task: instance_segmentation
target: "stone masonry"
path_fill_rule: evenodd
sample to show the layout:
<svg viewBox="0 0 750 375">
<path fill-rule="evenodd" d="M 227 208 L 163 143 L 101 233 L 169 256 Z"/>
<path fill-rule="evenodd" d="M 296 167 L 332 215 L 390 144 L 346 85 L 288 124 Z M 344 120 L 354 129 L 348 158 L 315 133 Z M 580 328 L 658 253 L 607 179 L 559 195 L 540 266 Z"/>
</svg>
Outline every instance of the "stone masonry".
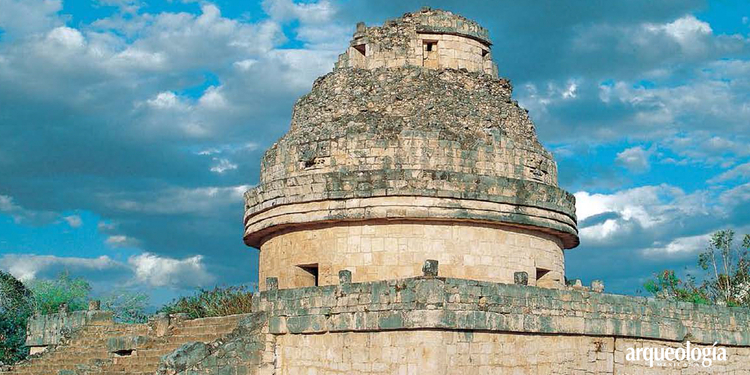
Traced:
<svg viewBox="0 0 750 375">
<path fill-rule="evenodd" d="M 557 186 L 557 168 L 551 154 L 540 145 L 529 116 L 511 97 L 512 85 L 497 75 L 487 30 L 474 22 L 445 11 L 426 8 L 372 28 L 359 23 L 353 39 L 332 72 L 316 80 L 311 91 L 296 103 L 289 132 L 270 148 L 262 159 L 260 183 L 245 194 L 245 243 L 260 249 L 260 290 L 253 298 L 252 314 L 191 320 L 178 316 L 156 316 L 146 325 L 113 324 L 110 312 L 93 311 L 35 317 L 28 322 L 28 344 L 38 353 L 4 374 L 71 375 L 104 374 L 209 375 L 478 374 L 750 374 L 750 310 L 605 294 L 601 280 L 586 288 L 579 280 L 565 281 L 563 250 L 578 246 L 574 197 Z M 687 358 L 651 362 L 646 358 L 628 359 L 629 352 L 651 350 L 687 351 L 689 345 L 703 353 L 723 349 L 725 356 L 708 363 Z"/>
<path fill-rule="evenodd" d="M 528 113 L 511 98 L 512 85 L 498 76 L 491 58 L 488 32 L 476 23 L 449 12 L 425 9 L 375 27 L 359 25 L 347 53 L 342 54 L 333 71 L 315 81 L 311 92 L 296 101 L 289 132 L 263 155 L 259 185 L 246 193 L 245 243 L 260 249 L 260 283 L 263 290 L 265 277 L 277 277 L 281 288 L 333 284 L 339 269 L 351 270 L 354 281 L 370 281 L 417 276 L 424 258 L 442 261 L 444 276 L 512 283 L 514 271 L 529 273 L 529 284 L 557 288 L 564 286 L 563 250 L 578 245 L 573 196 L 557 187 L 557 167 L 551 155 L 539 142 Z"/>
</svg>

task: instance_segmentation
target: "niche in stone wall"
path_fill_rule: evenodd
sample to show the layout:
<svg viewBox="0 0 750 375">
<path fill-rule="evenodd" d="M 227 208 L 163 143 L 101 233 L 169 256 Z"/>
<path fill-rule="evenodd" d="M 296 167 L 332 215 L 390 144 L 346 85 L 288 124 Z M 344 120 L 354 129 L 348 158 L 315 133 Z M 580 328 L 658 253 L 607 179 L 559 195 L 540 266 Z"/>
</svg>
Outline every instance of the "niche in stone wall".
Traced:
<svg viewBox="0 0 750 375">
<path fill-rule="evenodd" d="M 319 286 L 319 268 L 317 263 L 313 264 L 298 265 L 295 267 L 295 271 L 293 283 L 293 287 L 302 287 Z"/>
<path fill-rule="evenodd" d="M 552 276 L 549 269 L 540 268 L 536 268 L 536 286 L 541 287 L 549 287 L 553 286 L 555 282 L 552 278 Z"/>
<path fill-rule="evenodd" d="M 438 40 L 423 40 L 423 66 L 429 68 L 435 68 L 435 69 L 439 67 L 438 48 Z"/>
<path fill-rule="evenodd" d="M 366 68 L 366 44 L 359 44 L 351 47 L 351 51 L 350 56 L 352 64 L 352 67 L 359 68 Z"/>
</svg>

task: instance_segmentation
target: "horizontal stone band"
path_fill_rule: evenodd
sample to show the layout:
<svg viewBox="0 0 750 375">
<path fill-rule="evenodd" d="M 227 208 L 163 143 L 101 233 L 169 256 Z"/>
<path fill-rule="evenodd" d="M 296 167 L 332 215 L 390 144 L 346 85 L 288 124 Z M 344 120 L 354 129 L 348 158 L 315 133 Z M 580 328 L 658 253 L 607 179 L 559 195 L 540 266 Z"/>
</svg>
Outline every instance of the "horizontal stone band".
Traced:
<svg viewBox="0 0 750 375">
<path fill-rule="evenodd" d="M 259 248 L 265 237 L 277 231 L 292 229 L 297 226 L 352 221 L 387 220 L 438 221 L 464 221 L 525 227 L 549 233 L 559 238 L 566 249 L 579 245 L 574 218 L 569 215 L 543 208 L 501 203 L 459 199 L 406 196 L 392 196 L 390 197 L 357 198 L 334 200 L 326 200 L 277 206 L 258 213 L 246 213 L 245 222 L 245 241 L 248 245 Z"/>
</svg>

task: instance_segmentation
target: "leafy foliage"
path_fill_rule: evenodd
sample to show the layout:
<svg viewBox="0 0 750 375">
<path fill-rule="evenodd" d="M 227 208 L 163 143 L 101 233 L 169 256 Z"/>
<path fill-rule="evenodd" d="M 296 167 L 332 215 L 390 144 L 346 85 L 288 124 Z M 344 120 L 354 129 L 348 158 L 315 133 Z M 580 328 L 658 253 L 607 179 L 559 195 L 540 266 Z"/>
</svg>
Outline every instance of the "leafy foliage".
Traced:
<svg viewBox="0 0 750 375">
<path fill-rule="evenodd" d="M 191 318 L 197 318 L 219 316 L 223 316 L 251 312 L 253 291 L 246 286 L 232 286 L 230 287 L 216 287 L 211 290 L 199 289 L 197 293 L 191 296 L 181 297 L 162 307 L 159 312 L 172 314 L 177 313 L 185 313 Z"/>
<path fill-rule="evenodd" d="M 8 273 L 0 271 L 0 363 L 7 364 L 12 364 L 24 358 L 28 355 L 28 349 L 24 346 L 26 330 L 26 319 L 32 314 L 32 305 L 31 292 L 18 280 Z"/>
<path fill-rule="evenodd" d="M 707 304 L 716 304 L 730 306 L 750 306 L 750 234 L 746 234 L 740 246 L 735 246 L 734 239 L 736 234 L 731 230 L 722 230 L 713 234 L 705 251 L 698 255 L 698 264 L 705 273 L 703 281 L 700 285 L 696 285 L 694 277 L 688 276 L 687 280 L 683 281 L 676 277 L 674 271 L 667 270 L 655 275 L 655 279 L 648 280 L 644 285 L 645 289 L 657 298 L 661 298 L 689 302 Z"/>
<path fill-rule="evenodd" d="M 655 275 L 655 279 L 649 280 L 644 284 L 644 288 L 653 295 L 658 298 L 703 304 L 707 304 L 712 303 L 702 288 L 695 286 L 694 280 L 691 278 L 686 282 L 679 279 L 672 270 L 665 270 Z"/>
<path fill-rule="evenodd" d="M 136 293 L 123 290 L 113 292 L 113 293 L 102 300 L 102 309 L 112 311 L 115 322 L 128 324 L 137 323 L 144 323 L 148 320 L 148 316 L 145 311 L 148 304 L 148 296 L 143 293 Z"/>
<path fill-rule="evenodd" d="M 700 254 L 698 262 L 699 266 L 710 275 L 704 283 L 704 287 L 716 303 L 731 306 L 750 306 L 750 296 L 748 292 L 750 288 L 750 260 L 748 256 L 748 251 L 750 247 L 750 235 L 746 234 L 742 246 L 734 246 L 735 233 L 731 230 L 722 230 L 713 235 L 705 252 Z"/>
<path fill-rule="evenodd" d="M 68 273 L 62 272 L 55 280 L 35 280 L 28 285 L 33 294 L 34 308 L 37 313 L 42 314 L 58 313 L 60 304 L 67 303 L 70 311 L 86 310 L 91 289 L 90 284 L 82 278 L 71 278 Z"/>
</svg>

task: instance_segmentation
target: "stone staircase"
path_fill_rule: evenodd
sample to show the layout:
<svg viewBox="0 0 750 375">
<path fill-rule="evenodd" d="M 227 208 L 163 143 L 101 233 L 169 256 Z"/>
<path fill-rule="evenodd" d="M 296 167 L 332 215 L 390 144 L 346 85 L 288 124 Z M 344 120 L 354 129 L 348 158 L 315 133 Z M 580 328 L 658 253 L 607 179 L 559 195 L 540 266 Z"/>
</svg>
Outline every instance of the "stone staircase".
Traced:
<svg viewBox="0 0 750 375">
<path fill-rule="evenodd" d="M 174 319 L 162 327 L 157 324 L 120 324 L 99 322 L 95 325 L 85 325 L 70 333 L 56 345 L 52 346 L 46 351 L 35 355 L 13 367 L 10 371 L 0 371 L 0 375 L 120 375 L 127 374 L 138 375 L 153 374 L 157 371 L 161 358 L 187 343 L 198 342 L 208 343 L 218 339 L 232 332 L 246 315 L 234 315 L 223 317 L 207 318 L 190 320 Z"/>
</svg>

